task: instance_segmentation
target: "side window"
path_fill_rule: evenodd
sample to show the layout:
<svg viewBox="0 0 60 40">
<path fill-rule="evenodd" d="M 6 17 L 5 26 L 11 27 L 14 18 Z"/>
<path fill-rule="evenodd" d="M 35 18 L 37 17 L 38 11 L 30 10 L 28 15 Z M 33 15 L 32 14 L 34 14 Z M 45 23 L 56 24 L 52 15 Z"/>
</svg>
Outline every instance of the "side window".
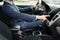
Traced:
<svg viewBox="0 0 60 40">
<path fill-rule="evenodd" d="M 60 0 L 42 0 L 49 4 L 51 4 L 60 5 Z"/>
<path fill-rule="evenodd" d="M 38 0 L 14 0 L 14 3 L 18 5 L 31 5 L 36 4 Z"/>
</svg>

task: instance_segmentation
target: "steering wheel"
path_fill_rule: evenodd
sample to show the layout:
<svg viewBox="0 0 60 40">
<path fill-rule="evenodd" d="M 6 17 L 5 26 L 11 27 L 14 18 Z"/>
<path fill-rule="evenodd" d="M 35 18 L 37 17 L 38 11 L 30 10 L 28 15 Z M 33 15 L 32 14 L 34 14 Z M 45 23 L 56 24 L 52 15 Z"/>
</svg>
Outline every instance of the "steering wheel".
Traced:
<svg viewBox="0 0 60 40">
<path fill-rule="evenodd" d="M 40 7 L 36 9 L 33 10 L 33 13 L 37 15 L 44 15 L 51 11 L 50 7 L 43 1 L 41 1 L 41 5 L 40 6 L 38 1 L 36 5 L 39 5 Z"/>
<path fill-rule="evenodd" d="M 44 6 L 46 14 L 47 13 L 51 11 L 51 10 L 48 4 L 45 3 L 47 2 L 45 2 L 42 0 L 42 1 L 41 5 Z"/>
</svg>

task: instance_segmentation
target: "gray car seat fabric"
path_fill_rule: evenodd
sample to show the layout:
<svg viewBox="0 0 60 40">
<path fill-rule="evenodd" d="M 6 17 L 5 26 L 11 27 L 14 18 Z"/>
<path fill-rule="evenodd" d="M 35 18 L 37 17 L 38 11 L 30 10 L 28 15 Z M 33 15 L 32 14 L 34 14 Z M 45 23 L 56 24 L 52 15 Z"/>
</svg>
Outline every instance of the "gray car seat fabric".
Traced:
<svg viewBox="0 0 60 40">
<path fill-rule="evenodd" d="M 1 20 L 0 22 L 0 40 L 7 39 L 8 40 L 12 40 L 12 34 L 10 30 L 7 25 L 5 25 Z"/>
<path fill-rule="evenodd" d="M 0 35 L 0 40 L 9 40 L 6 38 L 1 34 Z"/>
</svg>

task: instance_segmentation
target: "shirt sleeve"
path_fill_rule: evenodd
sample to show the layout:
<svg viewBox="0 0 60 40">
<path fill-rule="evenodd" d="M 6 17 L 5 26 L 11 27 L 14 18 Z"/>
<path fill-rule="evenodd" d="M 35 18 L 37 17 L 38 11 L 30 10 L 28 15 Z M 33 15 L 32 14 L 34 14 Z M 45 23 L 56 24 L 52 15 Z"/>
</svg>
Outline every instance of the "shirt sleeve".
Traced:
<svg viewBox="0 0 60 40">
<path fill-rule="evenodd" d="M 19 11 L 23 13 L 27 13 L 32 11 L 33 9 L 30 7 L 27 7 L 23 8 L 19 8 Z"/>
<path fill-rule="evenodd" d="M 5 13 L 11 17 L 17 19 L 21 19 L 29 21 L 33 21 L 36 20 L 36 15 L 32 15 L 24 13 L 20 13 L 20 12 L 13 9 L 9 6 L 4 6 L 3 10 L 4 12 Z M 5 11 L 5 9 L 6 9 L 6 10 Z"/>
</svg>

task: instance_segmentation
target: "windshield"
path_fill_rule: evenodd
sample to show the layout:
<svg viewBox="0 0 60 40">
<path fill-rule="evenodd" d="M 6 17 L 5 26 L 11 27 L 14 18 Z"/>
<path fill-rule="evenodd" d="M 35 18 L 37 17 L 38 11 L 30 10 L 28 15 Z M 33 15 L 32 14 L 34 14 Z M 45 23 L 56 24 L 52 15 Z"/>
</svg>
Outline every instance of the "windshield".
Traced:
<svg viewBox="0 0 60 40">
<path fill-rule="evenodd" d="M 14 2 L 18 5 L 32 5 L 36 4 L 38 0 L 14 0 Z"/>
<path fill-rule="evenodd" d="M 45 1 L 47 3 L 51 4 L 55 4 L 60 5 L 60 0 L 42 0 Z"/>
<path fill-rule="evenodd" d="M 37 0 L 14 0 L 14 2 L 20 5 L 33 5 L 37 3 L 39 1 Z M 51 4 L 55 4 L 60 5 L 60 0 L 42 0 L 45 2 Z"/>
</svg>

